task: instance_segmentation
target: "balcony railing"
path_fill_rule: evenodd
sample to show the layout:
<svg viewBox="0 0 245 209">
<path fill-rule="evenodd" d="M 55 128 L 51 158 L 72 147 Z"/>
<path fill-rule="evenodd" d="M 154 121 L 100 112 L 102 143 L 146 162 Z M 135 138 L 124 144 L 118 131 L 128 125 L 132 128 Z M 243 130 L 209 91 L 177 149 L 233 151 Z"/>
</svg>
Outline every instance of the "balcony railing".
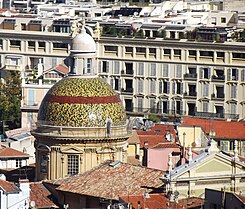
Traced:
<svg viewBox="0 0 245 209">
<path fill-rule="evenodd" d="M 197 78 L 197 74 L 195 73 L 186 73 L 185 75 L 184 73 L 184 78 L 187 79 L 196 79 Z"/>
<path fill-rule="evenodd" d="M 229 118 L 235 120 L 239 119 L 239 114 L 233 114 L 223 113 L 219 113 L 203 112 L 197 112 L 196 111 L 195 116 L 199 117 L 212 118 L 222 118 L 227 119 Z"/>
<path fill-rule="evenodd" d="M 186 97 L 196 97 L 197 96 L 197 92 L 184 92 L 183 96 Z"/>
<path fill-rule="evenodd" d="M 211 94 L 211 99 L 219 99 L 224 100 L 225 96 L 225 94 L 221 93 L 217 94 Z"/>
<path fill-rule="evenodd" d="M 219 75 L 221 76 L 213 75 L 212 77 L 212 81 L 225 81 L 225 75 Z"/>
</svg>

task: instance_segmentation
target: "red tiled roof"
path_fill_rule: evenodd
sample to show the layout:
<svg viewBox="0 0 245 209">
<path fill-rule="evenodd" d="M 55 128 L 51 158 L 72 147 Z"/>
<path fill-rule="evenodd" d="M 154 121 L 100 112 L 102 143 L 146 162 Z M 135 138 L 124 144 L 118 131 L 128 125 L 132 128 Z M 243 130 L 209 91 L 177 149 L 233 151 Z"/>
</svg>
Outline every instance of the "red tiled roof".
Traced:
<svg viewBox="0 0 245 209">
<path fill-rule="evenodd" d="M 63 73 L 64 74 L 68 74 L 69 72 L 69 71 L 68 67 L 64 64 L 61 64 L 53 68 Z"/>
<path fill-rule="evenodd" d="M 168 142 L 163 135 L 139 135 L 140 143 L 140 148 L 142 148 L 148 146 L 154 146 L 160 143 L 166 143 Z"/>
<path fill-rule="evenodd" d="M 30 183 L 30 190 L 31 188 L 30 195 L 30 202 L 33 201 L 35 202 L 35 208 L 44 208 L 57 207 L 55 203 L 52 202 L 49 198 L 49 197 L 51 194 L 44 186 L 41 182 L 37 182 L 33 183 Z"/>
<path fill-rule="evenodd" d="M 29 157 L 29 155 L 25 153 L 19 151 L 8 147 L 5 147 L 1 146 L 0 149 L 0 158 L 15 157 Z"/>
<path fill-rule="evenodd" d="M 204 199 L 196 197 L 189 197 L 191 198 L 182 199 L 178 201 L 179 205 L 181 205 L 181 208 L 187 208 L 189 209 L 194 208 L 198 208 L 196 207 L 200 208 L 202 208 L 200 207 L 204 205 Z"/>
<path fill-rule="evenodd" d="M 112 161 L 108 161 L 84 173 L 78 175 L 63 179 L 54 181 L 53 184 L 60 185 L 57 189 L 59 191 L 69 192 L 78 194 L 91 196 L 104 198 L 109 199 L 114 199 L 118 200 L 119 196 L 134 195 L 141 195 L 146 188 L 156 188 L 160 187 L 163 183 L 160 179 L 164 174 L 164 172 L 159 170 L 134 165 L 127 163 L 118 162 L 114 167 Z"/>
<path fill-rule="evenodd" d="M 202 127 L 206 134 L 209 134 L 212 129 L 215 133 L 215 138 L 220 139 L 245 139 L 245 122 L 223 121 L 225 120 L 213 120 L 197 118 L 188 117 L 184 117 L 183 124 L 182 122 L 181 126 L 197 126 Z"/>
<path fill-rule="evenodd" d="M 155 124 L 150 130 L 145 131 L 141 130 L 137 130 L 138 135 L 163 135 L 165 136 L 167 132 L 167 131 L 171 131 L 169 132 L 175 136 L 173 137 L 177 136 L 175 134 L 174 126 L 172 125 L 159 124 Z"/>
<path fill-rule="evenodd" d="M 143 198 L 143 193 L 142 195 L 134 196 L 120 196 L 120 200 L 121 199 L 126 203 L 130 203 L 133 209 L 138 209 L 140 205 L 140 208 L 156 209 L 157 208 L 170 208 L 168 209 L 175 208 L 180 208 L 180 207 L 177 203 L 171 202 L 168 199 L 164 194 L 149 194 L 149 197 L 147 198 Z"/>
<path fill-rule="evenodd" d="M 20 190 L 13 182 L 9 182 L 4 180 L 0 180 L 0 187 L 4 192 L 9 193 L 16 193 L 20 191 Z"/>
<path fill-rule="evenodd" d="M 156 145 L 152 146 L 147 146 L 147 148 L 156 149 L 172 148 L 179 148 L 179 146 L 175 143 L 169 142 L 165 142 L 167 143 L 160 143 Z"/>
<path fill-rule="evenodd" d="M 245 196 L 243 195 L 234 194 L 243 202 L 244 205 L 245 203 Z"/>
<path fill-rule="evenodd" d="M 139 137 L 136 130 L 133 130 L 132 132 L 132 136 L 129 137 L 128 142 L 129 144 L 138 143 L 140 142 Z"/>
</svg>

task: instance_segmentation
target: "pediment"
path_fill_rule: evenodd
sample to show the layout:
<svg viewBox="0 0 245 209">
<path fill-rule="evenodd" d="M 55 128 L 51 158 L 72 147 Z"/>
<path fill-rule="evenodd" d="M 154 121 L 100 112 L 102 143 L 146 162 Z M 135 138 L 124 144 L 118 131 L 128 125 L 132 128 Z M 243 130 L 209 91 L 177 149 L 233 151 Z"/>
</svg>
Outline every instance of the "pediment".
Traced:
<svg viewBox="0 0 245 209">
<path fill-rule="evenodd" d="M 211 173 L 211 174 L 214 173 L 226 174 L 231 173 L 232 169 L 231 164 L 229 164 L 225 162 L 220 161 L 217 159 L 213 159 L 209 161 L 196 168 L 196 174 Z"/>
<path fill-rule="evenodd" d="M 62 149 L 61 150 L 62 153 L 79 154 L 80 154 L 84 152 L 83 149 L 77 148 L 78 147 L 68 146 L 70 147 L 66 147 Z"/>
</svg>

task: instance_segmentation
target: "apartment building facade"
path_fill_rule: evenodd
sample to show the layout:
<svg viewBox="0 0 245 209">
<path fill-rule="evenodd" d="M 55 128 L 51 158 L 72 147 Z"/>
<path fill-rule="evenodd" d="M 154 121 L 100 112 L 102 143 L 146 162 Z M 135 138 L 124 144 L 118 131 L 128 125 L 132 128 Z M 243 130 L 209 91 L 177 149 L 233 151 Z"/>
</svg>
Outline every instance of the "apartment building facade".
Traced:
<svg viewBox="0 0 245 209">
<path fill-rule="evenodd" d="M 175 116 L 188 115 L 228 119 L 245 119 L 245 44 L 241 42 L 228 42 L 220 43 L 213 41 L 201 42 L 184 39 L 143 38 L 125 37 L 107 37 L 101 36 L 96 29 L 94 37 L 97 45 L 97 58 L 92 67 L 92 71 L 107 81 L 120 96 L 128 114 L 156 114 L 164 116 Z M 22 102 L 22 125 L 30 127 L 34 123 L 38 109 L 43 97 L 48 90 L 60 77 L 54 72 L 48 77 L 43 76 L 44 72 L 60 64 L 72 65 L 72 60 L 69 56 L 72 37 L 71 31 L 72 21 L 67 19 L 55 19 L 45 18 L 34 21 L 34 17 L 4 17 L 0 18 L 0 43 L 1 68 L 5 70 L 18 70 L 22 72 L 23 97 Z"/>
<path fill-rule="evenodd" d="M 120 93 L 127 112 L 145 112 L 172 115 L 187 115 L 211 117 L 238 119 L 244 118 L 245 111 L 245 107 L 244 103 L 245 99 L 245 71 L 244 67 L 245 59 L 244 47 L 243 43 L 226 42 L 224 43 L 187 41 L 182 39 L 178 40 L 165 40 L 158 38 L 152 39 L 122 38 L 103 37 L 99 39 L 98 74 L 106 79 Z"/>
</svg>

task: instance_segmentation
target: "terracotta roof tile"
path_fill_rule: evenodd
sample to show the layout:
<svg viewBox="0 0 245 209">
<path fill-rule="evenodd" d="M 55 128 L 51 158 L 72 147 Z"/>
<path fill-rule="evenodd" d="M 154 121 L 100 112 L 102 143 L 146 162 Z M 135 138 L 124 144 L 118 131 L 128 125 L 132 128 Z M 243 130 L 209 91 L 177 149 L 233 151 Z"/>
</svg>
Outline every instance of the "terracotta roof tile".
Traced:
<svg viewBox="0 0 245 209">
<path fill-rule="evenodd" d="M 196 208 L 202 208 L 200 207 L 204 205 L 204 199 L 196 197 L 189 197 L 191 198 L 182 199 L 177 202 L 183 207 L 180 208 L 189 208 L 187 209 Z"/>
<path fill-rule="evenodd" d="M 244 205 L 245 203 L 245 196 L 243 195 L 234 194 L 241 200 L 241 203 L 242 201 Z"/>
<path fill-rule="evenodd" d="M 156 149 L 172 148 L 178 148 L 180 147 L 176 144 L 171 142 L 168 142 L 164 143 L 160 143 L 156 145 L 152 146 L 147 146 L 147 148 Z"/>
<path fill-rule="evenodd" d="M 64 74 L 68 74 L 69 72 L 69 71 L 68 67 L 64 64 L 61 64 L 57 66 L 56 65 L 55 69 L 63 73 Z"/>
<path fill-rule="evenodd" d="M 12 182 L 7 181 L 3 180 L 0 180 L 0 187 L 4 192 L 9 193 L 16 193 L 20 192 L 20 189 Z"/>
<path fill-rule="evenodd" d="M 164 174 L 164 172 L 159 170 L 134 165 L 127 163 L 118 162 L 114 167 L 112 161 L 108 161 L 84 173 L 64 179 L 53 181 L 53 184 L 60 185 L 57 190 L 70 192 L 73 193 L 109 199 L 114 199 L 118 200 L 119 196 L 132 195 L 141 195 L 145 191 L 145 187 L 150 188 L 159 188 L 163 184 L 160 179 Z"/>
<path fill-rule="evenodd" d="M 140 143 L 140 148 L 143 148 L 147 146 L 154 146 L 160 143 L 165 143 L 169 142 L 165 139 L 165 137 L 161 135 L 139 135 Z"/>
<path fill-rule="evenodd" d="M 35 202 L 35 208 L 44 208 L 57 207 L 55 203 L 51 201 L 49 197 L 51 196 L 51 194 L 41 182 L 36 182 L 34 183 L 30 183 L 30 190 L 31 188 L 30 195 L 30 202 L 33 201 Z"/>
<path fill-rule="evenodd" d="M 202 127 L 202 128 L 208 136 L 211 130 L 214 130 L 216 139 L 245 139 L 245 122 L 223 121 L 225 120 L 213 120 L 197 118 L 188 117 L 184 117 L 183 124 L 182 122 L 181 126 L 197 126 Z"/>
<path fill-rule="evenodd" d="M 133 196 L 120 196 L 120 199 L 124 201 L 126 203 L 130 203 L 133 209 L 138 209 L 139 207 L 142 208 L 154 209 L 159 208 L 180 208 L 180 205 L 177 204 L 173 202 L 170 202 L 167 197 L 163 194 L 149 194 L 148 198 L 143 198 L 143 195 Z"/>
<path fill-rule="evenodd" d="M 25 153 L 19 151 L 8 147 L 1 146 L 0 149 L 0 158 L 15 157 L 29 157 L 29 155 Z"/>
<path fill-rule="evenodd" d="M 128 142 L 129 144 L 132 143 L 130 144 L 135 143 L 139 143 L 140 142 L 139 137 L 136 130 L 133 130 L 132 132 L 132 136 L 129 137 Z"/>
</svg>

